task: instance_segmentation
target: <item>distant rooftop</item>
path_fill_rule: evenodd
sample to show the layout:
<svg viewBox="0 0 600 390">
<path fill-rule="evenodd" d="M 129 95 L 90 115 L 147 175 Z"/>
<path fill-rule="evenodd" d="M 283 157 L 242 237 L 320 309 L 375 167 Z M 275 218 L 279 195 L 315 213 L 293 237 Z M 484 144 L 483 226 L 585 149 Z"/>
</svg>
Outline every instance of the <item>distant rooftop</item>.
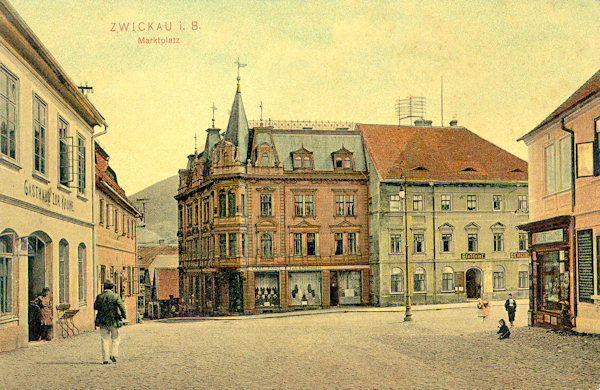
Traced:
<svg viewBox="0 0 600 390">
<path fill-rule="evenodd" d="M 329 121 L 314 121 L 292 120 L 279 120 L 266 119 L 262 120 L 252 120 L 248 121 L 249 128 L 262 127 L 273 127 L 274 129 L 293 130 L 301 130 L 305 129 L 320 130 L 336 130 L 340 129 L 347 130 L 355 130 L 355 122 Z"/>
</svg>

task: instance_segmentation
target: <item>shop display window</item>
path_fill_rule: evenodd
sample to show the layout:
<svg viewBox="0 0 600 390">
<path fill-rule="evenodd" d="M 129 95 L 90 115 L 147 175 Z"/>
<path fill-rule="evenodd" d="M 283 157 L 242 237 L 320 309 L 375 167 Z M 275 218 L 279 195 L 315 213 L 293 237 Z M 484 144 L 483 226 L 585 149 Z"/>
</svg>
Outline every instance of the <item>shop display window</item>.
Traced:
<svg viewBox="0 0 600 390">
<path fill-rule="evenodd" d="M 569 276 L 568 261 L 564 261 L 569 258 L 565 251 L 564 256 L 560 256 L 560 251 L 553 251 L 537 255 L 541 257 L 539 264 L 540 270 L 540 301 L 541 309 L 551 311 L 555 311 L 559 312 L 561 309 L 561 302 L 568 302 L 569 298 Z"/>
<path fill-rule="evenodd" d="M 255 296 L 256 306 L 260 308 L 271 307 L 277 307 L 280 305 L 279 282 L 277 273 L 258 273 L 256 276 Z"/>
<path fill-rule="evenodd" d="M 321 272 L 295 272 L 290 274 L 291 298 L 291 304 L 294 306 L 321 306 Z"/>
<path fill-rule="evenodd" d="M 339 272 L 339 304 L 361 304 L 361 271 L 350 271 L 348 272 Z"/>
</svg>

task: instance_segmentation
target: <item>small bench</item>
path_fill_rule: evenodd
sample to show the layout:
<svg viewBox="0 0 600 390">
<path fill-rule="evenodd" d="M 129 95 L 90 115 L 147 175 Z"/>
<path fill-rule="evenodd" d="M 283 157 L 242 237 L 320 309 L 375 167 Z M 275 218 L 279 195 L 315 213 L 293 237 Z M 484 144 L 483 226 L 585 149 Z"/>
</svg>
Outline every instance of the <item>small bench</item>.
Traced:
<svg viewBox="0 0 600 390">
<path fill-rule="evenodd" d="M 79 334 L 79 329 L 74 323 L 73 319 L 75 315 L 79 312 L 79 309 L 70 309 L 70 304 L 61 304 L 56 307 L 58 314 L 58 323 L 61 328 L 61 334 L 63 338 L 73 336 Z"/>
</svg>

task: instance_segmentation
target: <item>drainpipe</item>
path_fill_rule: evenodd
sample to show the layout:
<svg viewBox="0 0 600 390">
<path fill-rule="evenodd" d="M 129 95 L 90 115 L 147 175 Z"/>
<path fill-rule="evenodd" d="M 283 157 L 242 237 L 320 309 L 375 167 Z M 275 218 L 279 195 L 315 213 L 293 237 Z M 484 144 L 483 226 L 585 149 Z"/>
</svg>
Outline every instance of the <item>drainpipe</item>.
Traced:
<svg viewBox="0 0 600 390">
<path fill-rule="evenodd" d="M 98 275 L 95 274 L 97 269 L 96 260 L 96 245 L 95 241 L 96 235 L 96 229 L 97 227 L 95 221 L 95 194 L 96 190 L 95 167 L 95 139 L 100 136 L 105 134 L 108 128 L 108 124 L 103 119 L 102 124 L 104 126 L 104 130 L 98 133 L 92 135 L 91 155 L 92 159 L 92 184 L 91 196 L 92 212 L 92 267 L 93 265 L 92 275 L 95 275 L 93 285 L 93 296 L 98 295 L 97 284 L 97 279 Z M 137 258 L 137 252 L 136 255 Z"/>
<path fill-rule="evenodd" d="M 561 121 L 561 129 L 566 132 L 570 134 L 571 142 L 571 190 L 572 196 L 571 195 L 572 210 L 570 211 L 574 212 L 576 202 L 575 191 L 575 155 L 575 135 L 573 130 L 566 128 L 565 123 L 565 117 L 563 117 Z"/>
<path fill-rule="evenodd" d="M 571 189 L 572 197 L 571 201 L 572 205 L 572 210 L 571 239 L 571 245 L 574 245 L 576 241 L 576 228 L 575 230 L 576 220 L 574 214 L 574 210 L 576 202 L 575 194 L 575 154 L 574 131 L 565 127 L 565 116 L 561 120 L 561 129 L 570 134 L 571 142 Z M 575 265 L 574 257 L 575 258 L 574 248 L 569 250 L 570 264 L 571 262 L 570 272 L 571 278 L 573 278 L 575 270 L 573 269 Z M 571 309 L 576 321 L 577 311 L 577 303 L 575 299 Z M 574 283 L 573 285 L 574 280 L 570 280 L 571 286 L 571 296 L 575 296 Z M 570 301 L 571 297 L 569 297 Z"/>
<path fill-rule="evenodd" d="M 437 303 L 437 281 L 436 258 L 436 233 L 435 210 L 435 182 L 428 182 L 432 189 L 432 225 L 433 247 L 433 258 L 432 256 L 433 264 L 433 279 L 434 283 L 433 287 L 433 303 Z"/>
</svg>

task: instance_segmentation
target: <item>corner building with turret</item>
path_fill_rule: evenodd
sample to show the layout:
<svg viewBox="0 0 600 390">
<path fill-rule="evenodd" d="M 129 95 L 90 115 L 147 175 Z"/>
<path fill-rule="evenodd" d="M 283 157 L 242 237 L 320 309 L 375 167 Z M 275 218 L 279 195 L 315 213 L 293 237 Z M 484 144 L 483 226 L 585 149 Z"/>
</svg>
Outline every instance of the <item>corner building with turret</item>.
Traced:
<svg viewBox="0 0 600 390">
<path fill-rule="evenodd" d="M 179 206 L 179 242 L 181 302 L 180 313 L 187 315 L 255 314 L 261 312 L 327 307 L 341 305 L 365 305 L 370 303 L 371 277 L 369 264 L 368 181 L 366 161 L 360 134 L 352 123 L 285 121 L 248 122 L 244 110 L 239 83 L 225 133 L 213 127 L 208 129 L 203 152 L 189 155 L 186 169 L 179 171 L 180 187 L 176 196 Z"/>
</svg>

